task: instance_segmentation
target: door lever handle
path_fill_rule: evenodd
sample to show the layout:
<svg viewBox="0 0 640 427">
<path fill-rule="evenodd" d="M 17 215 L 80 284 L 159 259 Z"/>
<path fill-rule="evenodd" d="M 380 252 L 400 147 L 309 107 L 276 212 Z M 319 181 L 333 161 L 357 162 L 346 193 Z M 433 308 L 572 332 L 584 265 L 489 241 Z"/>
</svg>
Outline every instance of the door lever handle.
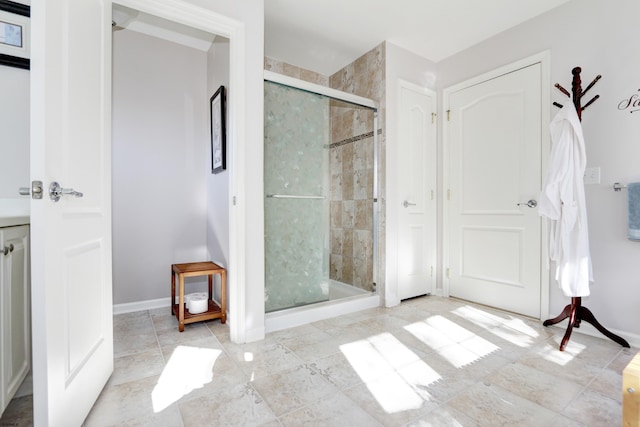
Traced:
<svg viewBox="0 0 640 427">
<path fill-rule="evenodd" d="M 537 205 L 537 201 L 533 199 L 532 199 L 524 203 L 517 203 L 517 206 L 527 206 L 530 208 L 535 208 Z"/>
<path fill-rule="evenodd" d="M 414 203 L 409 202 L 406 200 L 401 204 L 404 205 L 402 206 L 406 208 L 410 206 L 416 206 L 416 204 Z"/>
<path fill-rule="evenodd" d="M 71 188 L 62 188 L 59 183 L 54 181 L 50 184 L 49 191 L 50 199 L 57 203 L 63 195 L 68 195 L 78 197 L 83 197 L 83 193 L 76 191 Z"/>
</svg>

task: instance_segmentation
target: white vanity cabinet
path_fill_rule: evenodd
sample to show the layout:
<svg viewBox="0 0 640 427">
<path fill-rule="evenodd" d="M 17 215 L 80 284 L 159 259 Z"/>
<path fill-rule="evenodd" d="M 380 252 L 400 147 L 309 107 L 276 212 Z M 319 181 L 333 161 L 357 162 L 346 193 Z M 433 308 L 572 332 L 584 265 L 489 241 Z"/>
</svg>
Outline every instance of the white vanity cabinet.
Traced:
<svg viewBox="0 0 640 427">
<path fill-rule="evenodd" d="M 31 362 L 30 315 L 29 233 L 29 225 L 20 225 L 0 228 L 0 409 L 2 414 L 20 386 L 30 369 Z"/>
</svg>

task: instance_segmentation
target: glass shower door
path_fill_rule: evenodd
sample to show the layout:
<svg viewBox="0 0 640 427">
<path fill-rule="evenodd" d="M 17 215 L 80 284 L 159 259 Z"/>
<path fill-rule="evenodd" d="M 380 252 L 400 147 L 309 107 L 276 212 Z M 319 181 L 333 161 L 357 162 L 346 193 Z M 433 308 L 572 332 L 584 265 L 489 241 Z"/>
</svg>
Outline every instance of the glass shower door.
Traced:
<svg viewBox="0 0 640 427">
<path fill-rule="evenodd" d="M 264 169 L 265 215 L 265 311 L 269 312 L 329 300 L 329 138 L 329 98 L 271 82 L 265 82 Z"/>
</svg>

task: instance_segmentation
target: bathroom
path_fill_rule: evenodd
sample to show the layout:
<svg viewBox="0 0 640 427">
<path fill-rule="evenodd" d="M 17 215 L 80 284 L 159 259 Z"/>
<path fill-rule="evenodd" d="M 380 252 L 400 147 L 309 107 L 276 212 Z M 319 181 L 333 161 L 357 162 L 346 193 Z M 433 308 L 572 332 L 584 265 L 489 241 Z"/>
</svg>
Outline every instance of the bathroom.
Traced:
<svg viewBox="0 0 640 427">
<path fill-rule="evenodd" d="M 637 91 L 637 58 L 627 53 L 633 51 L 632 38 L 623 38 L 618 28 L 632 28 L 632 19 L 611 8 L 605 9 L 596 1 L 588 1 L 579 9 L 578 20 L 571 9 L 567 8 L 452 58 L 438 62 L 437 90 L 511 61 L 518 60 L 528 53 L 551 48 L 553 53 L 551 75 L 552 81 L 567 84 L 571 68 L 576 65 L 582 65 L 587 76 L 602 73 L 603 79 L 600 84 L 602 99 L 592 107 L 593 115 L 585 118 L 585 128 L 590 137 L 588 148 L 593 166 L 602 166 L 601 184 L 587 189 L 593 201 L 589 214 L 595 226 L 594 249 L 599 285 L 595 287 L 591 307 L 604 323 L 617 330 L 626 330 L 638 335 L 633 318 L 633 308 L 637 301 L 637 280 L 632 267 L 637 256 L 637 244 L 625 240 L 623 223 L 625 218 L 623 193 L 614 193 L 610 187 L 615 181 L 626 182 L 638 179 L 636 166 L 631 159 L 637 158 L 639 144 L 635 143 L 638 126 L 636 114 L 618 110 L 616 105 Z M 577 21 L 588 27 L 600 30 L 586 33 L 583 41 L 577 41 L 572 35 L 580 31 L 565 24 Z M 535 26 L 560 29 L 561 37 L 539 36 L 531 29 Z M 552 289 L 551 310 L 556 311 L 562 308 L 566 300 Z M 388 126 L 382 126 L 385 131 L 381 140 L 381 155 L 385 154 L 386 135 L 392 135 Z M 392 242 L 384 242 L 384 234 L 380 234 L 379 253 L 384 253 L 384 247 Z M 254 303 L 249 309 L 261 322 L 260 310 Z M 383 290 L 385 272 L 380 270 L 378 292 Z M 261 267 L 255 267 L 255 276 L 263 277 Z M 248 232 L 261 231 L 260 227 L 251 225 Z M 255 288 L 250 287 L 247 294 L 256 295 Z M 389 105 L 393 100 L 388 91 L 388 101 L 382 105 Z M 29 184 L 21 181 L 11 189 Z M 385 109 L 381 108 L 380 120 L 384 120 Z M 385 79 L 392 81 L 394 77 L 388 72 Z M 249 27 L 255 24 L 248 16 Z M 385 189 L 380 187 L 381 197 L 385 194 Z M 385 227 L 384 221 L 380 221 L 380 228 Z M 394 166 L 389 162 L 387 171 Z M 638 7 L 626 2 L 628 7 Z M 442 282 L 437 289 L 442 290 Z M 224 198 L 219 202 L 226 203 Z"/>
</svg>

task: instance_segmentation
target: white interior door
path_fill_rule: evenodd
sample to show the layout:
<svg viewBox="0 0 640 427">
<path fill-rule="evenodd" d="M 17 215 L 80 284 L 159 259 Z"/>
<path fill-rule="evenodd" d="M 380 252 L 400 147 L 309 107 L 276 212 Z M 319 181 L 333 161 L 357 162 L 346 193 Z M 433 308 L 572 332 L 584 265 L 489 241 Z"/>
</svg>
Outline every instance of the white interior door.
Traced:
<svg viewBox="0 0 640 427">
<path fill-rule="evenodd" d="M 435 94 L 429 90 L 401 81 L 399 90 L 398 133 L 398 194 L 400 203 L 398 220 L 398 295 L 401 300 L 432 292 L 435 280 L 436 260 L 436 153 Z"/>
<path fill-rule="evenodd" d="M 44 198 L 31 201 L 32 249 L 32 294 L 34 421 L 37 426 L 62 426 L 81 425 L 113 370 L 112 292 L 111 273 L 111 28 L 111 0 L 32 0 L 31 99 L 31 179 L 44 182 Z M 64 195 L 57 203 L 50 199 L 48 189 L 53 180 L 84 195 Z"/>
<path fill-rule="evenodd" d="M 541 313 L 541 221 L 536 208 L 517 204 L 536 200 L 540 190 L 542 138 L 541 113 L 541 64 L 537 63 L 494 78 L 461 87 L 448 93 L 449 121 L 445 121 L 448 156 L 446 163 L 448 179 L 448 217 L 449 295 L 539 318 Z"/>
</svg>

